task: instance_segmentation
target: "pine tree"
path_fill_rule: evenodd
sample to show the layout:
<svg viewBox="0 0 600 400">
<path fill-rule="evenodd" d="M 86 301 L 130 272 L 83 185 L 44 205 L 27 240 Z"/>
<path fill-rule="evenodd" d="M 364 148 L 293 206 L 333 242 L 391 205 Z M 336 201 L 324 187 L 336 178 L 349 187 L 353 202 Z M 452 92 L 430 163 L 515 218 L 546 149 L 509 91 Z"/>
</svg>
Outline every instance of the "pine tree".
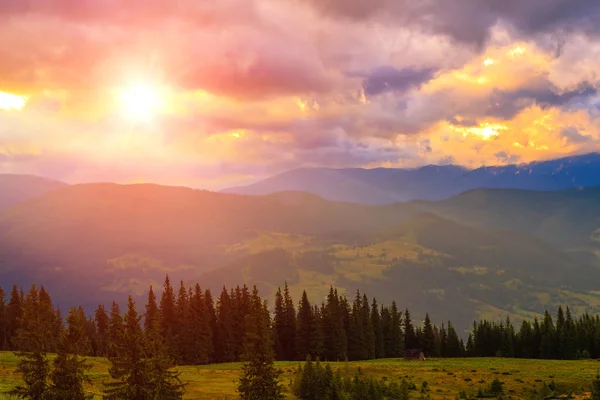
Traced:
<svg viewBox="0 0 600 400">
<path fill-rule="evenodd" d="M 433 326 L 431 322 L 430 318 L 428 314 L 426 314 L 422 334 L 422 339 L 423 351 L 426 356 L 433 357 L 437 356 L 435 346 L 435 340 Z"/>
<path fill-rule="evenodd" d="M 322 315 L 324 339 L 324 343 L 325 355 L 328 360 L 335 361 L 343 360 L 347 356 L 348 348 L 346 332 L 346 327 L 344 324 L 344 310 L 340 303 L 341 302 L 336 290 L 331 287 Z"/>
<path fill-rule="evenodd" d="M 159 312 L 161 321 L 161 330 L 168 353 L 172 358 L 176 359 L 178 355 L 177 352 L 177 341 L 176 337 L 178 326 L 175 295 L 168 274 L 165 278 L 160 304 Z"/>
<path fill-rule="evenodd" d="M 189 322 L 187 325 L 188 329 L 185 333 L 186 340 L 189 340 L 188 355 L 188 360 L 193 364 L 205 364 L 209 362 L 211 354 L 213 350 L 213 333 L 211 329 L 209 313 L 206 308 L 206 304 L 203 292 L 197 283 L 193 292 L 189 299 Z"/>
<path fill-rule="evenodd" d="M 374 338 L 375 348 L 375 358 L 385 358 L 385 353 L 384 341 L 383 328 L 381 318 L 379 310 L 379 307 L 375 298 L 373 298 L 371 309 L 371 324 L 373 327 Z"/>
<path fill-rule="evenodd" d="M 148 293 L 148 297 L 145 310 L 144 317 L 144 333 L 148 335 L 155 331 L 160 330 L 160 315 L 152 285 L 150 287 Z"/>
<path fill-rule="evenodd" d="M 305 359 L 315 351 L 312 347 L 312 336 L 315 329 L 315 324 L 313 320 L 313 314 L 312 307 L 308 299 L 306 291 L 303 291 L 302 297 L 299 303 L 298 309 L 297 322 L 298 325 L 296 343 L 296 351 L 298 359 Z"/>
<path fill-rule="evenodd" d="M 108 336 L 108 356 L 116 356 L 116 349 L 123 333 L 123 318 L 122 318 L 119 305 L 113 301 L 112 303 L 109 321 Z"/>
<path fill-rule="evenodd" d="M 171 361 L 165 354 L 165 350 L 160 342 L 156 341 L 159 335 L 145 337 L 140 324 L 141 317 L 138 316 L 133 299 L 129 295 L 128 308 L 124 318 L 124 327 L 116 348 L 116 356 L 108 358 L 111 363 L 109 373 L 115 381 L 105 384 L 106 388 L 104 398 L 108 400 L 137 400 L 154 399 L 177 400 L 182 398 L 184 390 L 177 373 L 169 370 L 172 365 Z"/>
<path fill-rule="evenodd" d="M 216 312 L 212 295 L 211 290 L 207 289 L 204 294 L 205 309 L 212 338 L 212 344 L 209 344 L 209 358 L 210 362 L 216 362 L 216 357 L 215 345 L 217 338 L 216 339 L 217 332 L 217 323 Z"/>
<path fill-rule="evenodd" d="M 44 327 L 43 329 L 49 334 L 45 339 L 47 342 L 48 351 L 55 352 L 57 348 L 58 336 L 63 326 L 60 316 L 57 324 L 57 316 L 51 299 L 48 293 L 42 285 L 39 291 L 39 304 L 40 320 Z"/>
<path fill-rule="evenodd" d="M 413 326 L 411 317 L 410 312 L 406 308 L 404 318 L 404 329 L 405 349 L 416 349 L 419 345 L 417 337 L 414 326 Z"/>
<path fill-rule="evenodd" d="M 447 329 L 446 350 L 446 354 L 445 356 L 453 358 L 460 357 L 463 355 L 463 350 L 458 337 L 458 336 L 452 323 L 448 320 Z"/>
<path fill-rule="evenodd" d="M 20 359 L 17 370 L 21 374 L 25 385 L 15 387 L 8 394 L 22 399 L 43 400 L 48 391 L 48 377 L 50 370 L 47 355 L 50 345 L 48 338 L 52 333 L 52 327 L 48 325 L 42 307 L 40 306 L 39 293 L 35 285 L 33 285 L 23 303 L 22 316 L 19 320 L 19 327 L 13 340 L 20 351 L 17 355 Z"/>
<path fill-rule="evenodd" d="M 96 356 L 103 357 L 108 355 L 110 337 L 109 334 L 110 319 L 105 309 L 104 305 L 99 305 L 96 310 L 94 315 L 96 328 L 97 332 L 98 348 Z"/>
<path fill-rule="evenodd" d="M 58 351 L 58 355 L 54 361 L 54 367 L 50 375 L 51 384 L 49 388 L 48 395 L 49 399 L 56 400 L 69 399 L 78 400 L 91 399 L 94 395 L 86 395 L 83 386 L 84 383 L 91 383 L 90 379 L 86 376 L 85 371 L 89 370 L 91 366 L 85 359 L 79 356 L 85 355 L 89 350 L 90 345 L 85 326 L 87 319 L 81 307 L 77 309 L 72 308 L 67 318 L 68 327 L 59 340 Z"/>
<path fill-rule="evenodd" d="M 366 327 L 364 321 L 362 310 L 362 299 L 359 291 L 357 291 L 355 299 L 352 306 L 350 328 L 348 331 L 348 359 L 353 361 L 356 360 L 364 360 L 368 358 L 368 350 L 366 342 Z"/>
<path fill-rule="evenodd" d="M 215 351 L 218 362 L 231 362 L 235 361 L 235 342 L 234 329 L 236 329 L 234 322 L 233 308 L 231 298 L 225 287 L 224 286 L 217 303 L 216 329 L 215 340 Z"/>
<path fill-rule="evenodd" d="M 565 359 L 575 359 L 577 350 L 577 333 L 575 323 L 571 314 L 569 307 L 567 307 L 566 310 L 565 322 L 564 337 L 564 349 L 563 353 Z"/>
<path fill-rule="evenodd" d="M 275 295 L 274 322 L 274 339 L 275 355 L 278 360 L 285 360 L 283 345 L 284 340 L 284 333 L 286 321 L 285 320 L 284 309 L 283 296 L 280 288 L 279 287 Z"/>
<path fill-rule="evenodd" d="M 361 306 L 361 312 L 362 322 L 364 330 L 365 336 L 365 353 L 367 359 L 375 359 L 375 342 L 374 329 L 371 318 L 369 302 L 367 297 L 364 293 Z"/>
<path fill-rule="evenodd" d="M 7 330 L 5 343 L 8 349 L 14 349 L 15 345 L 13 341 L 17 331 L 20 328 L 21 320 L 23 313 L 24 300 L 16 285 L 13 285 L 9 302 L 6 309 L 6 328 Z"/>
<path fill-rule="evenodd" d="M 7 338 L 8 332 L 8 328 L 6 307 L 5 293 L 2 287 L 0 285 L 0 350 L 7 350 L 8 348 Z"/>
<path fill-rule="evenodd" d="M 251 306 L 250 301 L 250 293 L 248 288 L 245 284 L 241 289 L 238 285 L 235 290 L 231 291 L 230 296 L 232 303 L 232 309 L 233 321 L 235 329 L 233 329 L 233 337 L 234 359 L 238 362 L 244 350 L 244 345 L 246 326 L 246 316 L 249 314 Z"/>
<path fill-rule="evenodd" d="M 255 286 L 251 298 L 250 311 L 246 318 L 246 328 L 243 358 L 244 362 L 243 369 L 243 374 L 240 379 L 238 389 L 242 400 L 274 400 L 283 399 L 282 386 L 279 382 L 280 371 L 275 368 L 274 363 L 273 345 L 271 339 L 269 311 L 260 298 Z"/>
<path fill-rule="evenodd" d="M 543 322 L 540 327 L 541 339 L 540 346 L 539 348 L 541 357 L 545 359 L 552 359 L 556 357 L 556 333 L 553 321 L 550 314 L 546 309 Z"/>
<path fill-rule="evenodd" d="M 115 344 L 114 351 L 114 356 L 108 357 L 111 364 L 109 371 L 110 376 L 117 382 L 107 383 L 104 398 L 110 400 L 119 400 L 123 399 L 142 400 L 147 398 L 146 385 L 148 379 L 146 361 L 144 358 L 145 353 L 142 330 L 140 324 L 140 319 L 135 308 L 135 304 L 131 296 L 129 296 L 128 303 L 128 309 L 124 317 L 124 323 L 123 328 Z"/>
<path fill-rule="evenodd" d="M 181 281 L 177 299 L 175 312 L 176 314 L 175 337 L 175 359 L 178 364 L 190 364 L 189 356 L 191 348 L 193 344 L 189 338 L 186 338 L 186 333 L 190 331 L 189 324 L 190 320 L 189 299 L 188 292 L 185 287 L 183 281 Z"/>
<path fill-rule="evenodd" d="M 389 356 L 392 357 L 399 357 L 403 356 L 405 346 L 404 342 L 405 340 L 404 335 L 402 331 L 402 315 L 398 309 L 395 301 L 393 301 L 390 308 L 391 324 L 391 343 L 392 347 L 390 350 L 391 352 Z"/>
<path fill-rule="evenodd" d="M 280 340 L 282 341 L 283 351 L 285 360 L 295 360 L 296 354 L 296 331 L 297 329 L 296 312 L 292 298 L 290 294 L 287 282 L 285 282 L 284 289 L 283 305 L 284 311 L 284 324 Z"/>
</svg>

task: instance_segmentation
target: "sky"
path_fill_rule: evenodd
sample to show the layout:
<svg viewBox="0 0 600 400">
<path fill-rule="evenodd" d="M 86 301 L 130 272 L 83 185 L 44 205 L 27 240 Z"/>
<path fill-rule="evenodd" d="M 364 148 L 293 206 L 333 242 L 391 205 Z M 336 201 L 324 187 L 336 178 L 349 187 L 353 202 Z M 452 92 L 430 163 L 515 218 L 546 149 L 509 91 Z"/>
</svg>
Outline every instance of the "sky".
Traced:
<svg viewBox="0 0 600 400">
<path fill-rule="evenodd" d="M 249 183 L 296 167 L 414 167 L 430 164 L 455 164 L 471 167 L 535 161 L 600 150 L 600 1 L 592 0 L 138 0 L 23 0 L 0 1 L 0 173 L 36 174 L 68 182 L 112 181 L 125 183 L 150 182 L 215 189 Z"/>
</svg>

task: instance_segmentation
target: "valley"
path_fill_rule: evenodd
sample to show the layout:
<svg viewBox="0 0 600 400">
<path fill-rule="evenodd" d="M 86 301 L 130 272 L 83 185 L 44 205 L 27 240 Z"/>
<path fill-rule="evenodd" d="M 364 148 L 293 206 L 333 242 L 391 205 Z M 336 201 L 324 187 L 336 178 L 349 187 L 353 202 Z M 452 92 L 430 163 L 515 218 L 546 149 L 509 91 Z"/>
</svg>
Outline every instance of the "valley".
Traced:
<svg viewBox="0 0 600 400">
<path fill-rule="evenodd" d="M 395 300 L 418 313 L 430 312 L 434 321 L 452 320 L 463 330 L 476 318 L 521 320 L 541 315 L 545 310 L 568 304 L 575 314 L 600 311 L 599 257 L 600 197 L 598 188 L 542 192 L 506 189 L 480 189 L 437 202 L 417 201 L 378 206 L 329 201 L 309 193 L 285 192 L 264 196 L 236 195 L 154 185 L 87 184 L 64 187 L 0 212 L 0 280 L 20 284 L 41 283 L 54 293 L 58 304 L 82 304 L 87 310 L 114 298 L 122 303 L 129 292 L 142 297 L 149 284 L 160 288 L 165 275 L 218 292 L 222 286 L 255 285 L 270 299 L 278 287 L 287 282 L 296 301 L 305 289 L 313 301 L 320 301 L 332 285 L 348 296 L 358 289 L 384 302 Z"/>
</svg>

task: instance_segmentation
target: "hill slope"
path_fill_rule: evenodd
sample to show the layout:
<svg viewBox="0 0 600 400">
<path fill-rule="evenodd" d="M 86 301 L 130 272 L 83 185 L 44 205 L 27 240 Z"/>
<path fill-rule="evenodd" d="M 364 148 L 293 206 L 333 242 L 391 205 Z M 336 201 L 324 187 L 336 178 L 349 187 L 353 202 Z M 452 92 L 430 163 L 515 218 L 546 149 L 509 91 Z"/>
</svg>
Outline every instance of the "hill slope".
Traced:
<svg viewBox="0 0 600 400">
<path fill-rule="evenodd" d="M 0 174 L 0 211 L 11 206 L 33 198 L 38 197 L 46 193 L 67 186 L 64 183 L 40 177 L 29 175 Z"/>
<path fill-rule="evenodd" d="M 218 291 L 222 285 L 257 284 L 266 296 L 288 280 L 297 298 L 304 288 L 317 300 L 332 284 L 349 293 L 360 287 L 383 302 L 395 299 L 418 312 L 430 311 L 434 317 L 467 323 L 476 316 L 527 318 L 562 301 L 573 306 L 574 311 L 600 311 L 600 294 L 596 292 L 598 263 L 590 249 L 571 251 L 578 247 L 592 246 L 591 234 L 600 227 L 600 207 L 592 207 L 599 194 L 593 190 L 541 194 L 527 191 L 476 191 L 441 202 L 410 202 L 377 207 L 329 201 L 307 193 L 287 192 L 266 196 L 244 196 L 153 185 L 86 184 L 65 187 L 0 212 L 0 281 L 27 285 L 34 282 L 48 286 L 61 306 L 83 303 L 88 307 L 133 293 L 143 295 L 149 284 L 159 288 L 167 272 L 175 280 L 197 281 Z M 555 221 L 554 244 L 543 240 L 549 221 Z M 561 225 L 570 238 L 559 247 Z M 521 212 L 532 213 L 531 219 L 512 218 Z"/>
<path fill-rule="evenodd" d="M 600 186 L 600 155 L 596 153 L 548 161 L 517 165 L 483 167 L 471 170 L 451 165 L 447 166 L 428 166 L 416 169 L 335 169 L 321 168 L 293 170 L 264 180 L 248 186 L 224 189 L 222 192 L 258 195 L 263 195 L 285 190 L 297 190 L 310 192 L 331 200 L 355 202 L 365 204 L 382 204 L 419 199 L 424 200 L 440 200 L 470 190 L 480 188 L 507 188 L 537 190 L 557 190 L 575 187 Z"/>
</svg>

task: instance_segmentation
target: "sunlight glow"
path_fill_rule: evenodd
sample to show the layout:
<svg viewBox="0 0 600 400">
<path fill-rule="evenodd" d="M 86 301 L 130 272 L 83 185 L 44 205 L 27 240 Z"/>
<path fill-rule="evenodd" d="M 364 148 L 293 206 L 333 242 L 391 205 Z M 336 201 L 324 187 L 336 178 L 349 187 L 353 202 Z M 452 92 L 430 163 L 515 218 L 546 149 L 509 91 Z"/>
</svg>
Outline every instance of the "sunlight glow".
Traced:
<svg viewBox="0 0 600 400">
<path fill-rule="evenodd" d="M 11 111 L 15 111 L 22 110 L 25 106 L 28 100 L 28 97 L 16 95 L 0 91 L 0 110 Z"/>
<path fill-rule="evenodd" d="M 483 62 L 484 65 L 487 66 L 493 65 L 495 62 L 496 61 L 490 58 L 486 58 Z"/>
<path fill-rule="evenodd" d="M 463 138 L 469 135 L 473 135 L 481 138 L 486 141 L 498 136 L 499 136 L 500 132 L 509 129 L 505 126 L 507 125 L 499 124 L 482 123 L 477 127 L 459 127 L 450 125 L 450 129 L 462 133 Z"/>
<path fill-rule="evenodd" d="M 119 97 L 125 114 L 129 117 L 137 121 L 148 121 L 163 107 L 164 103 L 158 89 L 148 85 L 142 84 L 137 84 L 129 87 L 122 91 Z"/>
<path fill-rule="evenodd" d="M 512 57 L 514 57 L 519 56 L 524 54 L 526 50 L 524 47 L 520 46 L 517 46 L 510 50 L 509 50 L 508 54 Z"/>
</svg>

